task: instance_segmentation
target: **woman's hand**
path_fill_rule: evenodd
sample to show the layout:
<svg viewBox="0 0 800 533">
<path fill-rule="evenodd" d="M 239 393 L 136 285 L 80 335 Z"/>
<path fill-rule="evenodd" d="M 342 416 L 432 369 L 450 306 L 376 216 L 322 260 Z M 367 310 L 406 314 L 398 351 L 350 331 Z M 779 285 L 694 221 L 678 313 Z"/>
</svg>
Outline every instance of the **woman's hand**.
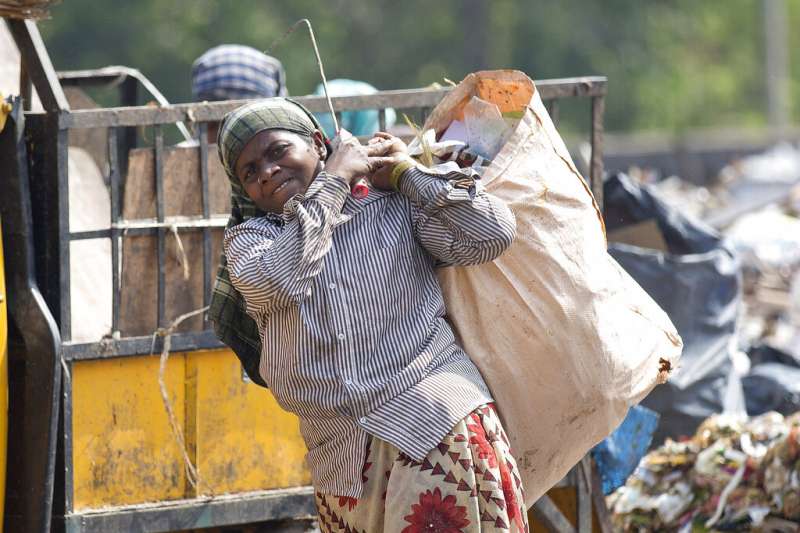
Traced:
<svg viewBox="0 0 800 533">
<path fill-rule="evenodd" d="M 360 144 L 357 138 L 345 130 L 341 130 L 331 143 L 333 152 L 325 164 L 325 171 L 340 177 L 350 183 L 356 178 L 369 175 L 377 169 L 387 164 L 390 158 L 377 156 L 383 156 L 386 152 L 384 144 L 373 143 L 366 146 Z"/>
<path fill-rule="evenodd" d="M 392 173 L 396 165 L 407 162 L 413 162 L 408 155 L 406 144 L 399 138 L 384 132 L 377 132 L 373 138 L 369 140 L 367 146 L 375 148 L 380 151 L 374 155 L 381 155 L 385 161 L 383 164 L 368 176 L 371 183 L 376 189 L 392 190 L 396 184 L 391 182 Z"/>
</svg>

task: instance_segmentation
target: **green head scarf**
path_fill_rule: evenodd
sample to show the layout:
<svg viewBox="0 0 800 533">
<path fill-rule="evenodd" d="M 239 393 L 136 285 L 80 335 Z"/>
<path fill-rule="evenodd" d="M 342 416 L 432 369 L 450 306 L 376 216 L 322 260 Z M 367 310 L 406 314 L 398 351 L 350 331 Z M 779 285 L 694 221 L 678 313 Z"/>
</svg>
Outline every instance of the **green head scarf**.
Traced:
<svg viewBox="0 0 800 533">
<path fill-rule="evenodd" d="M 315 131 L 322 129 L 314 116 L 300 104 L 287 98 L 276 97 L 261 100 L 244 105 L 226 115 L 219 129 L 217 143 L 219 157 L 231 184 L 231 201 L 232 211 L 226 229 L 240 224 L 253 217 L 272 216 L 279 223 L 280 218 L 262 211 L 249 199 L 234 172 L 236 162 L 243 149 L 254 136 L 265 130 L 280 129 L 310 137 Z M 233 286 L 230 280 L 224 252 L 221 257 L 208 315 L 217 336 L 236 353 L 251 380 L 261 385 L 266 386 L 259 373 L 261 343 L 258 328 L 255 322 L 246 312 L 245 300 Z"/>
<path fill-rule="evenodd" d="M 226 115 L 218 132 L 218 139 L 217 143 L 220 160 L 229 177 L 232 181 L 236 181 L 234 170 L 235 164 L 243 149 L 254 136 L 263 131 L 273 129 L 279 129 L 310 137 L 317 130 L 324 134 L 318 121 L 307 109 L 300 104 L 288 98 L 274 97 L 253 102 L 236 109 Z"/>
</svg>

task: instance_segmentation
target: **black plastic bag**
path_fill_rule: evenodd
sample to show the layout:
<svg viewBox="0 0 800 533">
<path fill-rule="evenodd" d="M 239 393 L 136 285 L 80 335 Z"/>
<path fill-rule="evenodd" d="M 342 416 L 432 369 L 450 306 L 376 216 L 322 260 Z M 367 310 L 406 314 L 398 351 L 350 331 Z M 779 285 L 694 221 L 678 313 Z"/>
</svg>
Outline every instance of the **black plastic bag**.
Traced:
<svg viewBox="0 0 800 533">
<path fill-rule="evenodd" d="M 741 381 L 734 368 L 731 357 L 736 345 L 736 322 L 741 302 L 741 283 L 740 264 L 734 252 L 713 229 L 689 218 L 662 202 L 650 187 L 638 185 L 623 173 L 609 178 L 604 185 L 604 206 L 607 231 L 612 241 L 615 230 L 652 220 L 666 249 L 660 250 L 609 242 L 609 252 L 667 313 L 677 328 L 684 342 L 684 350 L 680 367 L 667 384 L 658 386 L 641 404 L 661 414 L 661 420 L 653 441 L 656 446 L 667 436 L 675 438 L 693 434 L 698 425 L 710 415 L 722 412 L 744 413 L 744 398 Z"/>
<path fill-rule="evenodd" d="M 787 415 L 800 411 L 800 362 L 790 355 L 765 344 L 754 346 L 749 352 L 751 367 L 750 372 L 742 379 L 748 414 L 752 416 L 760 415 L 769 411 L 776 411 L 782 414 Z"/>
</svg>

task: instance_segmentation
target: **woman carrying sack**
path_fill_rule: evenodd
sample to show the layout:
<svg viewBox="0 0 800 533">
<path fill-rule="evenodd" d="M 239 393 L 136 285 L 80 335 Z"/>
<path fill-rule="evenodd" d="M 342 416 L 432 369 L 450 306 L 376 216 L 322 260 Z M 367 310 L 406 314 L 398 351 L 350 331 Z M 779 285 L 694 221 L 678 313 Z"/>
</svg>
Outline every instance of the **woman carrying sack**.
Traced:
<svg viewBox="0 0 800 533">
<path fill-rule="evenodd" d="M 444 315 L 444 304 L 434 268 L 441 265 L 474 265 L 495 260 L 511 243 L 515 234 L 515 219 L 504 203 L 485 192 L 470 169 L 439 175 L 417 167 L 405 154 L 405 144 L 388 134 L 377 135 L 365 146 L 344 132 L 329 146 L 316 120 L 303 107 L 285 98 L 272 98 L 243 106 L 227 116 L 220 129 L 217 149 L 236 197 L 249 202 L 239 212 L 258 214 L 225 231 L 225 256 L 210 318 L 238 331 L 239 347 L 249 349 L 247 368 L 269 387 L 282 407 L 299 416 L 315 490 L 322 531 L 430 532 L 528 531 L 521 480 L 489 391 L 479 371 L 457 343 Z M 349 194 L 352 181 L 365 174 L 373 186 L 365 200 L 356 200 Z M 231 322 L 230 309 L 246 310 L 250 321 Z M 252 349 L 258 345 L 256 366 Z"/>
</svg>

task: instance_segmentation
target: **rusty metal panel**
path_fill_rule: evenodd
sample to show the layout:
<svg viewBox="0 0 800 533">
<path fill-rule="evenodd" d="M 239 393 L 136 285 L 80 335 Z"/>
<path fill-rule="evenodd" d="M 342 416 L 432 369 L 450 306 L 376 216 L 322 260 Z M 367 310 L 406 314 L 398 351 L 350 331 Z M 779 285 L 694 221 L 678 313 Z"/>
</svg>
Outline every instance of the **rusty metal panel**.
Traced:
<svg viewBox="0 0 800 533">
<path fill-rule="evenodd" d="M 311 481 L 304 459 L 306 448 L 300 435 L 298 417 L 281 409 L 269 390 L 243 380 L 241 365 L 230 349 L 191 353 L 187 361 L 187 381 L 192 392 L 187 398 L 187 410 L 194 411 L 195 428 L 186 428 L 195 435 L 196 461 L 201 480 L 201 492 L 217 494 L 293 487 L 310 485 Z"/>
<path fill-rule="evenodd" d="M 183 456 L 174 436 L 160 394 L 158 382 L 159 361 L 157 357 L 145 356 L 93 361 L 76 361 L 72 366 L 73 503 L 75 513 L 105 507 L 164 501 L 310 485 L 310 476 L 304 461 L 306 450 L 299 432 L 298 418 L 280 409 L 269 391 L 243 380 L 239 362 L 229 349 L 171 354 L 164 377 L 172 406 L 186 440 L 188 456 L 198 468 L 200 483 L 197 489 L 190 484 L 185 473 Z"/>
<path fill-rule="evenodd" d="M 199 528 L 230 525 L 253 524 L 270 520 L 287 520 L 283 525 L 255 526 L 206 530 L 208 533 L 269 531 L 277 533 L 281 531 L 300 532 L 300 525 L 317 514 L 311 486 L 258 492 L 228 497 L 224 496 L 211 499 L 201 499 L 177 501 L 99 510 L 94 512 L 67 515 L 64 520 L 66 533 L 107 533 L 111 532 L 144 533 L 170 532 L 193 533 Z"/>
<path fill-rule="evenodd" d="M 186 479 L 183 460 L 172 433 L 160 394 L 158 382 L 159 361 L 157 357 L 146 357 L 77 362 L 72 365 L 72 414 L 74 511 L 110 506 L 179 499 L 186 496 Z M 184 420 L 185 390 L 185 355 L 172 353 L 165 374 L 165 381 L 178 421 Z"/>
</svg>

